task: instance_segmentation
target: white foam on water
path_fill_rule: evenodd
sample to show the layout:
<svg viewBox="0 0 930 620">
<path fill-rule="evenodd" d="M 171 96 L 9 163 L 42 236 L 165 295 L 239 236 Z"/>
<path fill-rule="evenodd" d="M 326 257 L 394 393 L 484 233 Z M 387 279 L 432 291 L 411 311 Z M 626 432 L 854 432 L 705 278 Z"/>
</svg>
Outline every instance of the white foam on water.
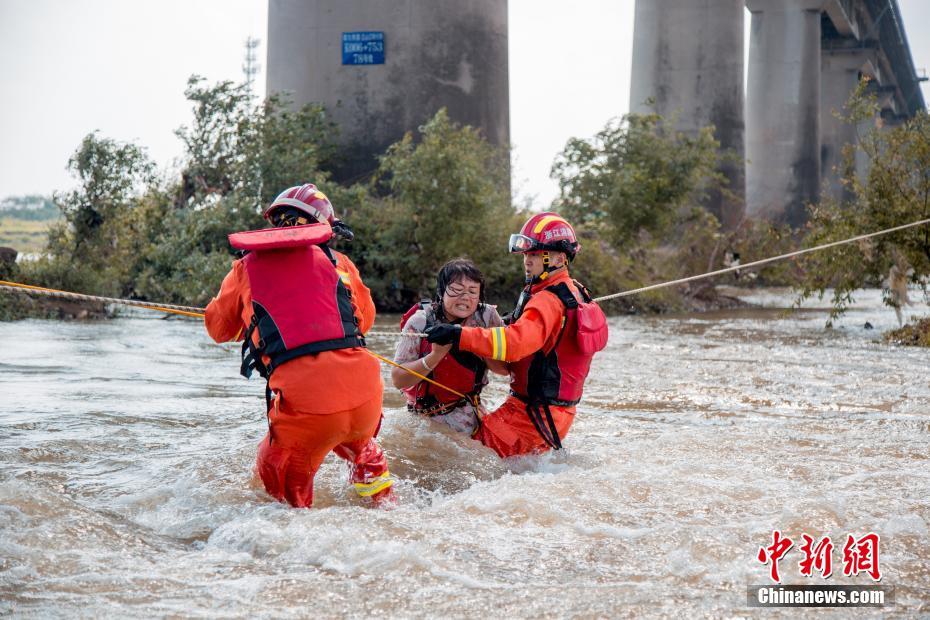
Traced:
<svg viewBox="0 0 930 620">
<path fill-rule="evenodd" d="M 927 534 L 930 511 L 928 352 L 883 345 L 864 320 L 882 329 L 895 314 L 880 306 L 880 296 L 869 292 L 835 330 L 823 331 L 824 314 L 781 315 L 768 309 L 700 316 L 612 318 L 610 347 L 598 356 L 564 452 L 499 460 L 491 451 L 437 423 L 409 415 L 390 394 L 381 435 L 401 503 L 391 512 L 370 509 L 351 491 L 344 463 L 329 457 L 316 477 L 315 510 L 293 510 L 268 498 L 252 475 L 256 447 L 265 430 L 260 382 L 237 379 L 235 354 L 211 345 L 196 323 L 125 318 L 99 323 L 20 322 L 3 326 L 10 339 L 32 343 L 25 351 L 0 354 L 0 531 L 0 611 L 25 615 L 260 617 L 454 616 L 572 617 L 745 616 L 745 584 L 766 582 L 769 569 L 754 558 L 776 528 L 798 542 L 802 533 L 844 541 L 848 534 L 880 533 L 886 579 L 899 593 L 898 612 L 918 615 L 930 607 Z M 788 583 L 804 583 L 793 556 L 781 566 Z M 492 405 L 504 399 L 506 383 L 495 379 L 485 400 Z M 768 296 L 775 307 L 791 300 L 777 292 Z M 861 583 L 839 575 L 831 583 Z"/>
</svg>

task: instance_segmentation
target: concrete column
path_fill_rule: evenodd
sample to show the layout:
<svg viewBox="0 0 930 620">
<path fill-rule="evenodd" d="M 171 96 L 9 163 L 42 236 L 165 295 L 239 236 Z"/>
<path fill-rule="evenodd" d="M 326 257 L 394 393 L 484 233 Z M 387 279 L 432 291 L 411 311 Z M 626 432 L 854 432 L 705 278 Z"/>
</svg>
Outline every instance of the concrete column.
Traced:
<svg viewBox="0 0 930 620">
<path fill-rule="evenodd" d="M 821 169 L 820 143 L 821 19 L 822 0 L 747 0 L 747 8 L 752 12 L 747 95 L 747 215 L 798 226 L 804 222 L 806 205 L 819 200 Z"/>
<path fill-rule="evenodd" d="M 635 113 L 657 113 L 666 118 L 675 118 L 677 130 L 693 133 L 712 124 L 722 149 L 730 157 L 720 166 L 736 199 L 718 195 L 709 197 L 706 207 L 721 220 L 725 228 L 733 229 L 742 220 L 745 185 L 744 162 L 743 79 L 744 15 L 743 0 L 636 0 L 635 12 L 630 110 Z M 654 106 L 647 105 L 647 100 L 654 100 Z"/>
<path fill-rule="evenodd" d="M 837 117 L 837 113 L 846 115 L 845 104 L 863 76 L 878 78 L 873 62 L 874 52 L 868 49 L 855 48 L 823 50 L 821 61 L 821 156 L 821 165 L 825 188 L 833 199 L 840 202 L 848 200 L 852 197 L 848 189 L 840 183 L 844 173 L 844 147 L 858 144 L 859 131 L 866 131 L 868 127 L 843 121 Z M 865 173 L 863 157 L 854 157 L 852 164 L 859 174 Z"/>
<path fill-rule="evenodd" d="M 310 102 L 322 103 L 339 127 L 345 161 L 336 178 L 350 181 L 372 171 L 377 165 L 376 156 L 408 131 L 414 131 L 442 107 L 446 107 L 452 120 L 477 127 L 492 144 L 509 147 L 508 0 L 269 0 L 267 76 L 267 93 L 288 92 L 297 106 Z M 342 65 L 342 33 L 369 31 L 384 32 L 384 64 Z"/>
</svg>

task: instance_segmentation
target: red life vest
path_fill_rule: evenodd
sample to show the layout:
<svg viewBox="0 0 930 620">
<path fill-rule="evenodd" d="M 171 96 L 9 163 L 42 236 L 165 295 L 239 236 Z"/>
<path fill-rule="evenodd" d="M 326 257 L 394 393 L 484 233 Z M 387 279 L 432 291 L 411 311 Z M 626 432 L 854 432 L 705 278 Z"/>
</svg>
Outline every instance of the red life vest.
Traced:
<svg viewBox="0 0 930 620">
<path fill-rule="evenodd" d="M 252 293 L 253 317 L 245 335 L 241 373 L 248 378 L 255 368 L 265 379 L 280 365 L 297 357 L 323 351 L 364 346 L 365 342 L 359 331 L 351 300 L 351 293 L 336 271 L 336 259 L 325 244 L 334 234 L 328 223 L 233 233 L 229 237 L 231 245 L 236 248 L 250 251 L 243 259 Z"/>
<path fill-rule="evenodd" d="M 543 350 L 511 364 L 511 392 L 523 401 L 560 406 L 574 406 L 580 401 L 594 353 L 604 348 L 607 338 L 607 325 L 602 311 L 592 300 L 586 289 L 576 281 L 571 288 L 565 281 L 542 290 L 556 295 L 565 307 L 565 316 L 555 344 L 549 351 Z M 513 315 L 518 317 L 524 308 L 519 307 Z M 520 298 L 525 303 L 530 297 L 526 295 Z"/>
<path fill-rule="evenodd" d="M 553 449 L 561 449 L 562 444 L 550 410 L 550 406 L 573 406 L 580 401 L 586 377 L 594 354 L 606 346 L 607 338 L 607 324 L 602 310 L 592 300 L 586 289 L 578 281 L 573 281 L 576 292 L 564 282 L 542 289 L 557 296 L 565 308 L 562 326 L 553 347 L 549 351 L 543 350 L 511 364 L 511 394 L 525 403 L 527 414 L 542 439 Z M 513 315 L 514 320 L 519 317 L 530 296 L 528 287 L 521 296 Z M 580 304 L 578 298 L 579 292 L 583 300 Z"/>
<path fill-rule="evenodd" d="M 459 350 L 454 346 L 450 351 L 427 376 L 431 379 L 463 394 L 476 395 L 482 390 L 487 372 L 487 366 L 483 359 L 471 353 Z M 436 415 L 451 411 L 457 403 L 463 400 L 459 395 L 421 380 L 414 388 L 413 393 L 415 400 L 413 407 L 416 412 L 426 415 Z M 429 301 L 423 301 L 411 308 L 400 321 L 402 329 L 417 310 L 423 309 L 430 318 Z M 420 340 L 418 353 L 421 357 L 426 355 L 432 350 L 432 346 L 425 338 Z M 427 321 L 426 329 L 436 323 L 434 318 Z"/>
</svg>

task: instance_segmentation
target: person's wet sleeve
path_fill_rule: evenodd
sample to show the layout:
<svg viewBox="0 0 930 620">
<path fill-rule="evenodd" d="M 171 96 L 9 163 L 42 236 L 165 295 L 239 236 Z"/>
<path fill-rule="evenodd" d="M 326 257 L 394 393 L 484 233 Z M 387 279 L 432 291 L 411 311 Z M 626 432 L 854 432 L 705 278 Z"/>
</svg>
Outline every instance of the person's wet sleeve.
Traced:
<svg viewBox="0 0 930 620">
<path fill-rule="evenodd" d="M 554 295 L 538 294 L 528 303 L 524 312 L 518 320 L 510 326 L 489 328 L 463 327 L 459 343 L 459 348 L 476 354 L 482 357 L 509 362 L 514 362 L 540 351 L 553 337 L 561 326 L 563 315 L 561 302 Z"/>
<path fill-rule="evenodd" d="M 242 318 L 243 305 L 242 296 L 245 274 L 241 261 L 236 261 L 231 270 L 223 280 L 219 293 L 210 302 L 206 308 L 204 320 L 205 326 L 210 337 L 219 343 L 239 339 L 243 331 Z"/>
<path fill-rule="evenodd" d="M 376 311 L 370 290 L 363 282 L 357 268 L 347 256 L 338 252 L 337 261 L 337 271 L 345 284 L 351 292 L 353 308 L 355 315 L 359 322 L 359 328 L 363 335 L 371 328 L 374 322 Z"/>
</svg>

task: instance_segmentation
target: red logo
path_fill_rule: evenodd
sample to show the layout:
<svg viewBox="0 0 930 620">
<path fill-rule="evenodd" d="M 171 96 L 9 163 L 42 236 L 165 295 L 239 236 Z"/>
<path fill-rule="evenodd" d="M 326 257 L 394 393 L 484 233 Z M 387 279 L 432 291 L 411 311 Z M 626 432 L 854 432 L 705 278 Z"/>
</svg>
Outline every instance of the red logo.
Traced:
<svg viewBox="0 0 930 620">
<path fill-rule="evenodd" d="M 788 538 L 782 537 L 780 531 L 775 530 L 772 537 L 773 541 L 771 546 L 760 548 L 757 557 L 760 562 L 764 564 L 771 563 L 770 576 L 774 582 L 779 583 L 780 579 L 778 571 L 778 562 L 793 545 L 793 541 Z"/>
<path fill-rule="evenodd" d="M 803 576 L 811 577 L 814 569 L 818 571 L 823 578 L 828 578 L 832 573 L 832 557 L 833 545 L 829 536 L 822 538 L 815 547 L 813 544 L 814 539 L 806 534 L 801 534 L 805 543 L 799 548 L 804 555 L 804 559 L 799 562 L 800 572 Z"/>
<path fill-rule="evenodd" d="M 859 538 L 849 535 L 843 549 L 843 575 L 850 577 L 865 573 L 875 581 L 880 581 L 882 577 L 879 564 L 880 542 L 880 535 L 870 532 Z M 802 535 L 803 543 L 799 548 L 803 557 L 798 563 L 801 576 L 812 577 L 815 570 L 824 578 L 829 578 L 833 572 L 832 557 L 834 546 L 829 536 L 825 536 L 815 543 L 815 539 L 806 533 Z M 770 577 L 774 583 L 780 583 L 778 563 L 795 544 L 791 539 L 782 535 L 778 529 L 772 533 L 772 544 L 766 547 L 760 547 L 756 559 L 763 564 L 770 564 Z"/>
<path fill-rule="evenodd" d="M 880 538 L 878 534 L 869 533 L 856 540 L 852 535 L 849 535 L 843 549 L 843 573 L 847 576 L 857 575 L 861 572 L 865 572 L 875 581 L 881 581 L 881 574 L 879 566 L 879 548 Z"/>
</svg>

